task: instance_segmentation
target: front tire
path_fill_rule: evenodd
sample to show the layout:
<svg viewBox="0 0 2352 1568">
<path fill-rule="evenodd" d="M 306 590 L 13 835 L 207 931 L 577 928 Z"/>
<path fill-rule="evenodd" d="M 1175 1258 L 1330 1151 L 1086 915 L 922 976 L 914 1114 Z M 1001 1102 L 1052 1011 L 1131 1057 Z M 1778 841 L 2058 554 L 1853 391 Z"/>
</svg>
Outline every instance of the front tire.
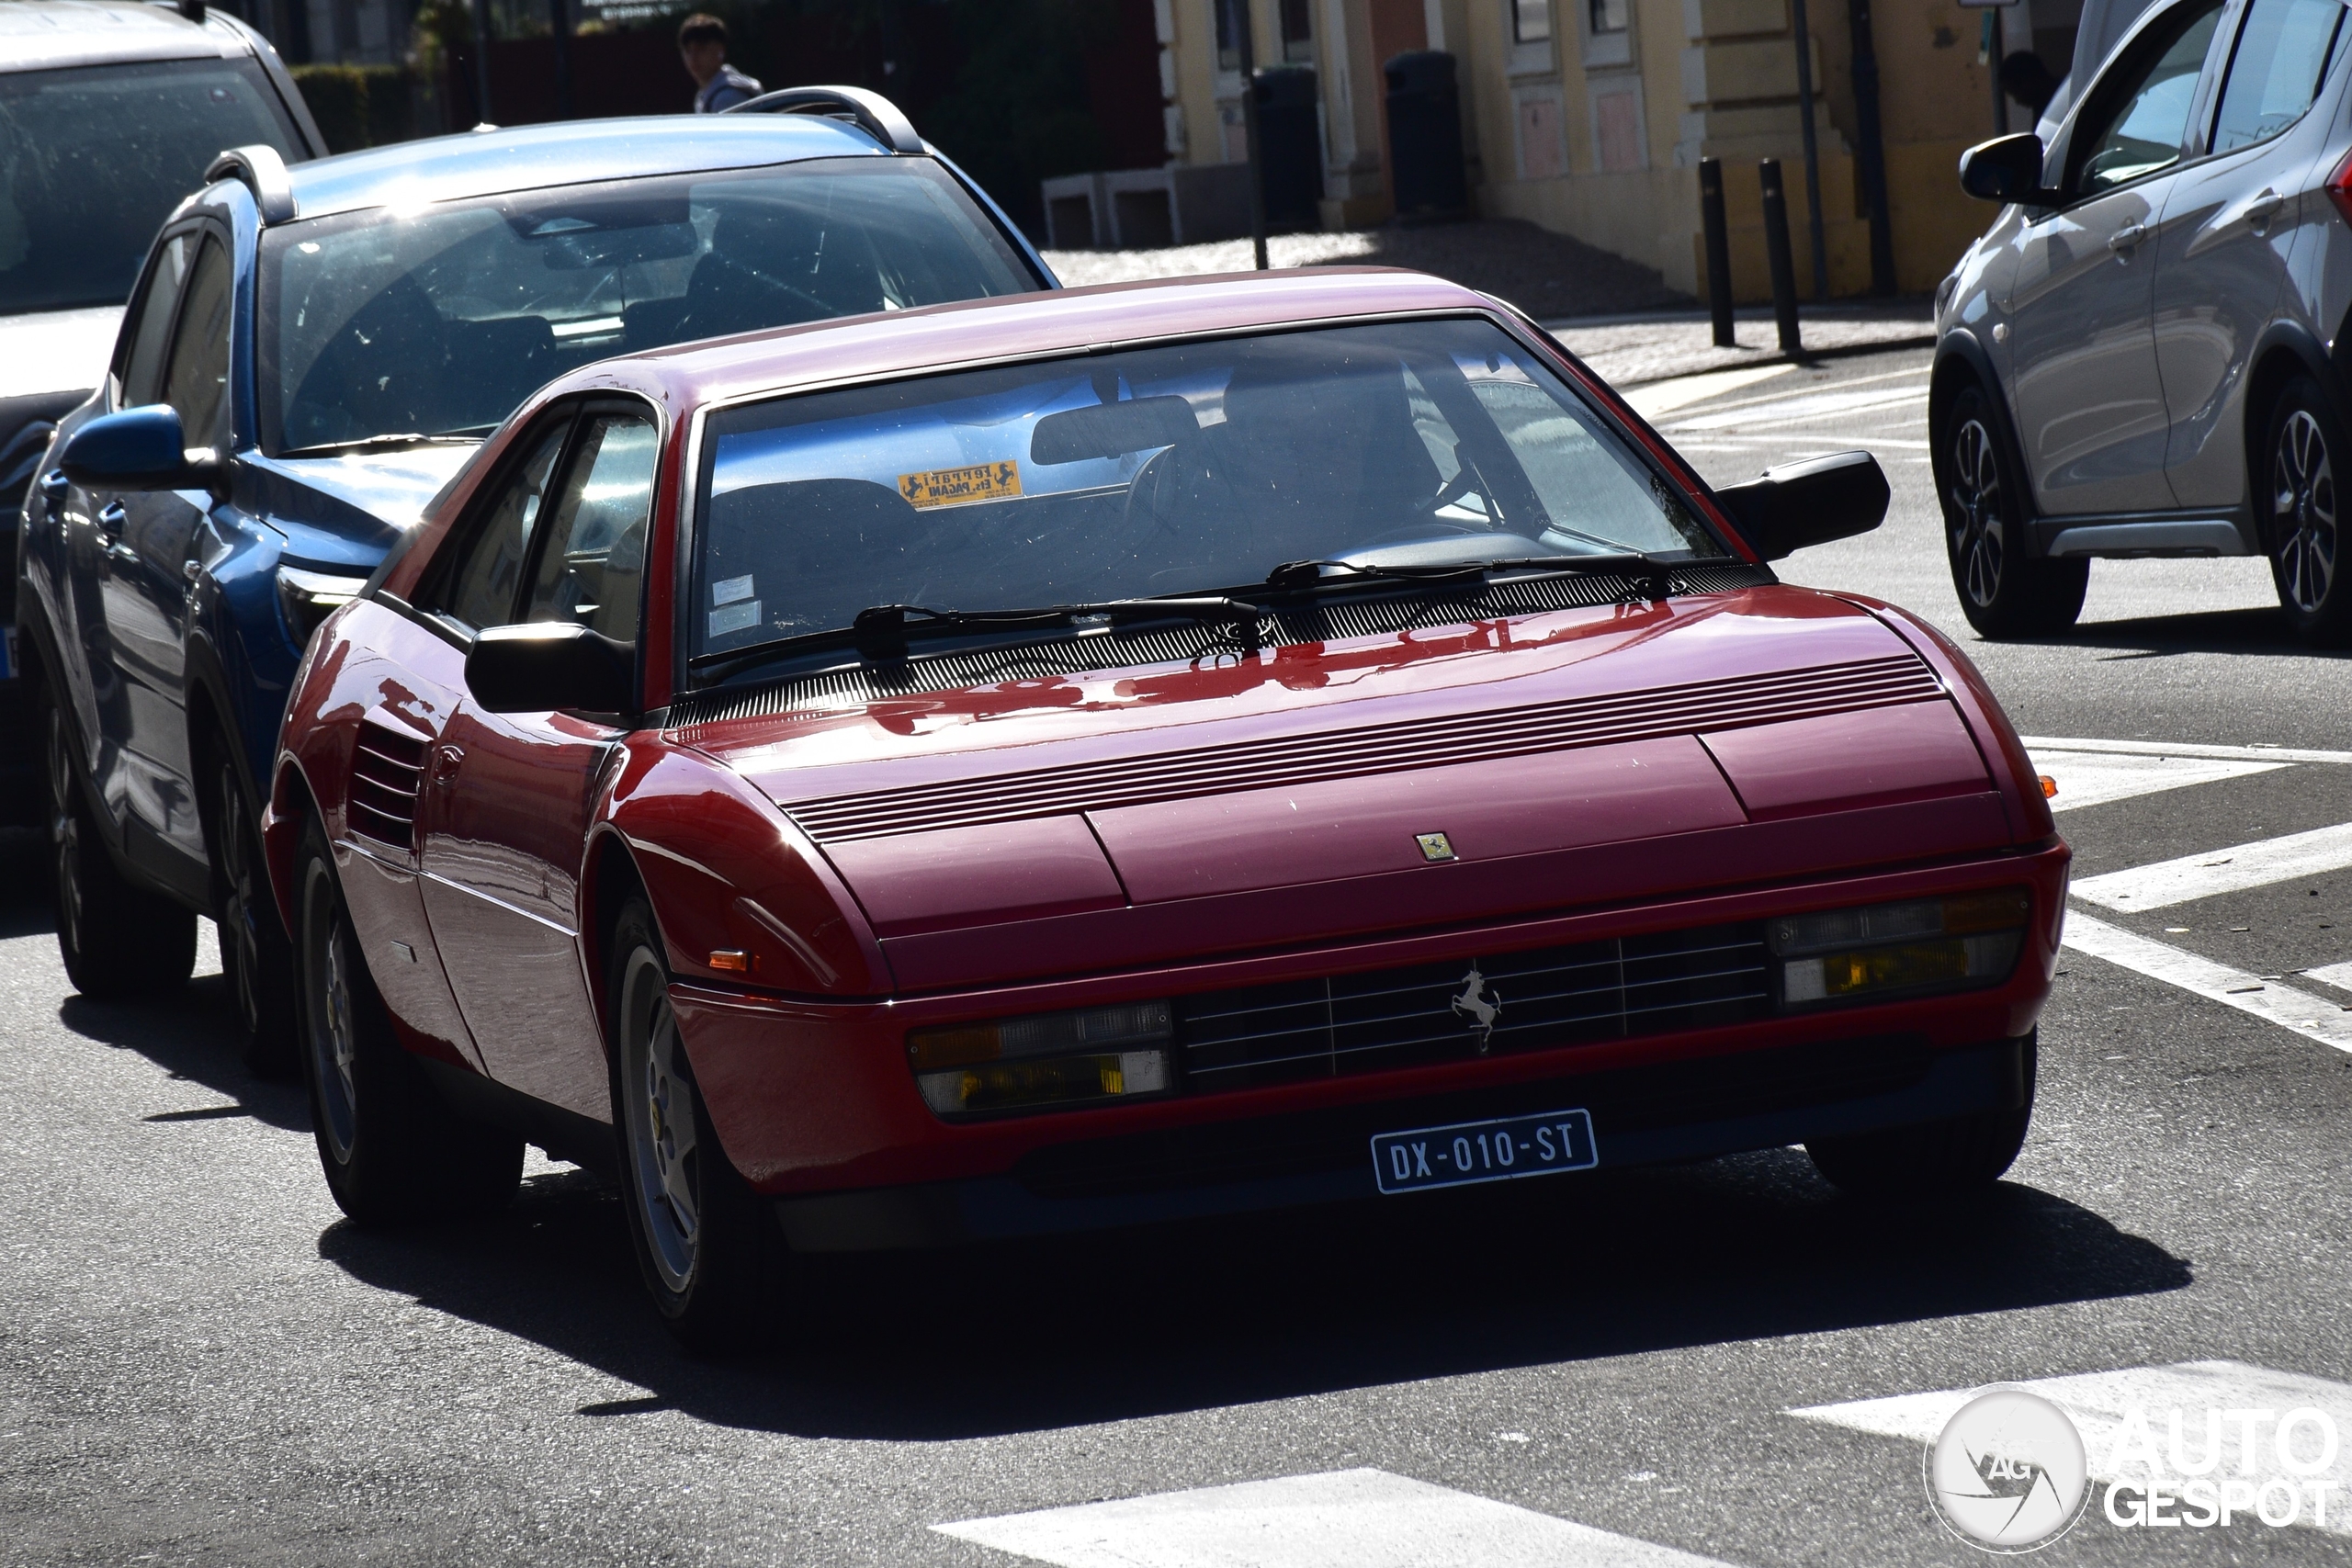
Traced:
<svg viewBox="0 0 2352 1568">
<path fill-rule="evenodd" d="M 697 1352 L 721 1354 L 745 1349 L 755 1338 L 781 1267 L 782 1237 L 765 1206 L 732 1166 L 719 1144 L 683 1045 L 669 998 L 670 973 L 652 912 L 643 898 L 631 898 L 616 921 L 607 976 L 614 1107 L 624 1199 L 641 1277 L 664 1323 L 681 1342 Z"/>
<path fill-rule="evenodd" d="M 485 1213 L 510 1201 L 519 1184 L 524 1145 L 519 1136 L 460 1119 L 449 1109 L 396 1039 L 389 1011 L 376 989 L 342 894 L 324 830 L 314 816 L 306 825 L 296 871 L 297 943 L 301 978 L 299 1018 L 302 1061 L 322 1171 L 338 1206 L 354 1221 L 369 1225 Z"/>
<path fill-rule="evenodd" d="M 212 842 L 220 954 L 240 1023 L 244 1060 L 250 1070 L 266 1077 L 290 1077 L 298 1066 L 295 978 L 292 952 L 269 888 L 254 810 L 232 762 L 223 757 L 215 767 Z"/>
<path fill-rule="evenodd" d="M 198 917 L 174 900 L 130 882 L 111 860 L 74 763 L 74 744 L 70 720 L 52 692 L 43 691 L 40 719 L 46 749 L 52 830 L 56 929 L 63 965 L 75 990 L 96 1001 L 154 996 L 184 986 L 194 969 Z"/>
<path fill-rule="evenodd" d="M 1982 388 L 1971 385 L 1955 396 L 1934 434 L 1934 467 L 1944 519 L 1948 557 L 1957 596 L 1971 625 L 1988 639 L 2047 635 L 2069 628 L 2078 617 L 2087 587 L 2088 559 L 2030 559 L 2026 551 L 2027 503 L 2022 479 L 2009 457 L 1989 400 Z"/>
<path fill-rule="evenodd" d="M 2337 455 L 2352 457 L 2341 423 L 2321 387 L 2308 377 L 2297 377 L 2283 389 L 2268 422 L 2263 457 L 2254 477 L 2255 501 L 2280 605 L 2292 632 L 2308 646 L 2335 648 L 2352 642 L 2352 588 L 2341 569 L 2342 525 L 2352 521 L 2341 517 L 2333 462 Z"/>
<path fill-rule="evenodd" d="M 1804 1147 L 1821 1175 L 1849 1195 L 1870 1200 L 1931 1200 L 1969 1196 L 1989 1189 L 2011 1165 L 2020 1150 L 2031 1119 L 2038 1064 L 2038 1041 L 2030 1037 L 2024 1043 L 2024 1098 L 2019 1107 L 1975 1113 L 1941 1122 L 1881 1132 L 1808 1141 Z"/>
</svg>

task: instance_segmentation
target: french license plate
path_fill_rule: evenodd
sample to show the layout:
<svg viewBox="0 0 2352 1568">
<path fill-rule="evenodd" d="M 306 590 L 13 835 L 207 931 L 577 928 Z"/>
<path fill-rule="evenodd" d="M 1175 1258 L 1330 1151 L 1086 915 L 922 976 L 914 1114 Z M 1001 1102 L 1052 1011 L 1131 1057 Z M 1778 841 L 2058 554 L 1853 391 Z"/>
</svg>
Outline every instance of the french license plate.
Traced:
<svg viewBox="0 0 2352 1568">
<path fill-rule="evenodd" d="M 1591 1168 L 1598 1161 L 1589 1112 L 1578 1109 L 1379 1134 L 1371 1141 L 1379 1191 L 1387 1194 Z"/>
</svg>

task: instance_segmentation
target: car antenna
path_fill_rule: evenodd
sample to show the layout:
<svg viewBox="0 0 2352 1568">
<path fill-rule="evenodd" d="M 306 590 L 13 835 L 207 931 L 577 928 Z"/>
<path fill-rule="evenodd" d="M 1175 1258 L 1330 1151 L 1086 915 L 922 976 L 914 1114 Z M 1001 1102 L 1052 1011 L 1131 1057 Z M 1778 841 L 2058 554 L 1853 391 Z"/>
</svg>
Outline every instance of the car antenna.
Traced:
<svg viewBox="0 0 2352 1568">
<path fill-rule="evenodd" d="M 206 19 L 207 12 L 206 0 L 176 0 L 176 9 L 184 18 L 194 24 L 202 25 Z"/>
</svg>

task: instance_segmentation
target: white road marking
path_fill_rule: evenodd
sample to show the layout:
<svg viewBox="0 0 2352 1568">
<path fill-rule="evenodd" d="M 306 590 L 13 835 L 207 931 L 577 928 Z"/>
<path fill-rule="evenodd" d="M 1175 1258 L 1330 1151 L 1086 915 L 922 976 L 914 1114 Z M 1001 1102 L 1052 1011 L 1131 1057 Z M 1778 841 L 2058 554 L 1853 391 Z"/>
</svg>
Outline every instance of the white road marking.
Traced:
<svg viewBox="0 0 2352 1568">
<path fill-rule="evenodd" d="M 2352 1017 L 2338 1003 L 2133 933 L 2071 909 L 2066 919 L 2063 945 L 2257 1017 L 2337 1050 L 2352 1054 Z"/>
<path fill-rule="evenodd" d="M 1719 1562 L 1450 1489 L 1367 1468 L 1191 1490 L 934 1526 L 941 1533 L 1063 1568 L 1724 1568 Z"/>
<path fill-rule="evenodd" d="M 1922 369 L 1908 369 L 1843 380 L 1836 384 L 1836 389 L 1840 390 L 1894 380 L 1923 381 L 1931 373 Z M 1817 395 L 1782 391 L 1774 391 L 1762 396 L 1746 398 L 1724 403 L 1709 412 L 1718 412 L 1732 409 L 1749 408 L 1781 402 L 1793 396 Z M 1727 375 L 1743 374 L 1743 370 L 1711 373 Z M 1675 381 L 1656 383 L 1662 386 L 1675 384 L 1683 378 L 1677 378 Z M 1770 367 L 1752 367 L 1759 372 Z M 1792 369 L 1794 367 L 1779 367 L 1782 369 Z"/>
<path fill-rule="evenodd" d="M 2079 881 L 2073 885 L 2072 896 L 2111 908 L 2135 911 L 2164 908 L 2223 894 L 2329 874 L 2352 867 L 2352 823 L 2343 823 L 2262 840 L 2207 851 Z"/>
<path fill-rule="evenodd" d="M 1818 393 L 1775 400 L 1747 408 L 1707 412 L 1666 426 L 1668 431 L 1704 431 L 1736 427 L 1753 429 L 1797 423 L 1861 412 L 1926 401 L 1929 389 L 1924 386 L 1915 389 Z"/>
<path fill-rule="evenodd" d="M 2303 976 L 2342 990 L 2352 991 L 2352 963 L 2340 963 L 2301 971 Z"/>
<path fill-rule="evenodd" d="M 2143 1487 L 2153 1481 L 2177 1489 L 2188 1466 L 2205 1467 L 2212 1412 L 2221 1416 L 2219 1462 L 2208 1468 L 2207 1480 L 2246 1482 L 2256 1495 L 2270 1482 L 2290 1482 L 2301 1495 L 2301 1522 L 2311 1523 L 2311 1483 L 2331 1483 L 2323 1528 L 2332 1533 L 2352 1535 L 2352 1442 L 2340 1441 L 2335 1462 L 2313 1477 L 2291 1475 L 2278 1456 L 2276 1421 L 2291 1411 L 2316 1410 L 2328 1416 L 2340 1437 L 2352 1436 L 2352 1385 L 2229 1360 L 2211 1360 L 2026 1381 L 2020 1384 L 2066 1409 L 2080 1432 L 2095 1480 Z M 1795 1409 L 1789 1415 L 1860 1432 L 1928 1442 L 1974 1391 L 1952 1390 Z M 2322 1454 L 2319 1425 L 2306 1418 L 2292 1427 L 2290 1452 L 2301 1466 L 2314 1463 Z M 2152 1468 L 2138 1442 L 2123 1443 L 2134 1407 L 2147 1421 L 2158 1465 Z M 2181 1468 L 2172 1465 L 2172 1411 L 2181 1411 Z M 2238 1506 L 2241 1515 L 2254 1511 L 2250 1501 Z M 2267 1412 L 2267 1420 L 2239 1416 Z M 2242 1525 L 2263 1529 L 2248 1517 Z"/>
<path fill-rule="evenodd" d="M 1724 394 L 1796 370 L 1792 364 L 1747 367 L 1680 377 L 1620 391 L 1626 402 L 1645 417 L 1654 419 L 1668 412 Z"/>
<path fill-rule="evenodd" d="M 2035 754 L 2045 750 L 2148 755 L 2352 765 L 2352 751 L 2306 750 L 2264 746 L 2234 746 L 2108 739 L 2023 737 L 2023 744 Z"/>
<path fill-rule="evenodd" d="M 2286 762 L 2037 749 L 2030 753 L 2036 769 L 2056 780 L 2059 794 L 2049 802 L 2053 811 L 2064 811 L 2284 768 L 2292 765 Z"/>
</svg>

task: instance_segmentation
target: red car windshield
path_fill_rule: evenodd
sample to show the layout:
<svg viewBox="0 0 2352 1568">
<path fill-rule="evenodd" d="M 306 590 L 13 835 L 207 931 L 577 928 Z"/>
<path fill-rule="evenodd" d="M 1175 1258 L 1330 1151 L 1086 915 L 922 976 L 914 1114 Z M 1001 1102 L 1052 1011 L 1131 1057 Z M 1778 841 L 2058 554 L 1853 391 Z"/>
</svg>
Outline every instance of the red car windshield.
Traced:
<svg viewBox="0 0 2352 1568">
<path fill-rule="evenodd" d="M 1491 322 L 1467 319 L 1389 323 L 1191 343 L 797 397 L 714 413 L 709 423 L 691 640 L 697 658 L 850 625 L 863 608 L 903 604 L 970 612 L 1187 593 L 1262 582 L 1276 565 L 1316 558 L 1416 567 L 1535 557 L 1644 553 L 1684 559 L 1726 554 L 1669 485 L 1540 361 Z"/>
</svg>

